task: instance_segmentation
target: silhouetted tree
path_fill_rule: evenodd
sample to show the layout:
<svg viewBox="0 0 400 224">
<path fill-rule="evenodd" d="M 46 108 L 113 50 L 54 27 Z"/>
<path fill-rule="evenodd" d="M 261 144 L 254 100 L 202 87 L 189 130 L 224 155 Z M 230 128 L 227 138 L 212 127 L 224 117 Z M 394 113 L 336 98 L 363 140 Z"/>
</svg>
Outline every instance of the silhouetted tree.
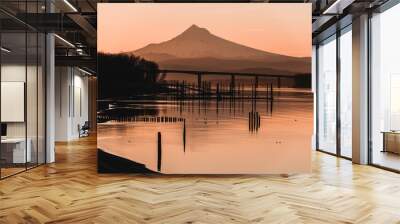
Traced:
<svg viewBox="0 0 400 224">
<path fill-rule="evenodd" d="M 158 65 L 154 62 L 145 60 L 145 59 L 132 55 L 122 54 L 114 54 L 98 53 L 98 73 L 99 99 L 110 98 L 126 98 L 134 96 L 152 93 L 156 93 L 158 90 L 157 78 L 158 74 Z"/>
</svg>

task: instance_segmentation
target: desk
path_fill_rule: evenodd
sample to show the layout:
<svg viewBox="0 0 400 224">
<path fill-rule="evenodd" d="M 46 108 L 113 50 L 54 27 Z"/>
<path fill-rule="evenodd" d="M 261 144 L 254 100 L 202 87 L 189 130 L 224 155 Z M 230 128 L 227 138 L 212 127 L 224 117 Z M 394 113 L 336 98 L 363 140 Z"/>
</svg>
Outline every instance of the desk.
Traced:
<svg viewBox="0 0 400 224">
<path fill-rule="evenodd" d="M 383 148 L 382 152 L 390 152 L 398 154 L 400 154 L 400 131 L 385 131 L 387 132 L 382 132 L 383 134 Z"/>
<path fill-rule="evenodd" d="M 6 139 L 1 139 L 1 153 L 2 159 L 3 159 L 8 163 L 18 164 L 27 162 L 31 162 L 31 143 L 32 145 L 31 139 L 28 138 L 27 141 L 28 143 L 25 152 L 25 138 L 4 138 Z"/>
</svg>

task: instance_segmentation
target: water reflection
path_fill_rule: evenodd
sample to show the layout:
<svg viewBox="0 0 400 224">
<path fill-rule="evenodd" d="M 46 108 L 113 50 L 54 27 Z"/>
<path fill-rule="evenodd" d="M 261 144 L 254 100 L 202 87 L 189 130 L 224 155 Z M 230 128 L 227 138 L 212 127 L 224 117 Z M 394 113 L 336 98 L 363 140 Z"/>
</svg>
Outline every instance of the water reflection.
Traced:
<svg viewBox="0 0 400 224">
<path fill-rule="evenodd" d="M 204 100 L 139 100 L 112 102 L 108 102 L 109 107 L 99 113 L 98 138 L 98 147 L 106 152 L 143 164 L 150 170 L 168 173 L 276 173 L 307 172 L 310 168 L 310 156 L 312 125 L 312 98 L 310 94 L 289 93 L 281 94 L 280 99 L 272 100 L 268 99 L 246 100 L 220 100 L 216 99 Z"/>
</svg>

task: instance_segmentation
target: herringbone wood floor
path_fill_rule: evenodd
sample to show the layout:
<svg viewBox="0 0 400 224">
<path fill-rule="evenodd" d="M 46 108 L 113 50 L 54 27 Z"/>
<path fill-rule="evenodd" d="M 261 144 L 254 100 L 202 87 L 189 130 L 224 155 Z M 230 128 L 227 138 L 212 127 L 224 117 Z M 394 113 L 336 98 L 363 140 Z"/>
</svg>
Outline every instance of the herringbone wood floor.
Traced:
<svg viewBox="0 0 400 224">
<path fill-rule="evenodd" d="M 96 139 L 92 137 L 79 141 L 57 145 L 57 163 L 40 167 L 10 178 L 0 181 L 0 223 L 180 223 L 374 223 L 400 223 L 400 175 L 371 167 L 354 165 L 348 161 L 317 152 L 313 154 L 313 174 L 281 176 L 272 175 L 258 176 L 243 175 L 239 176 L 147 176 L 122 174 L 100 175 L 96 172 Z"/>
</svg>

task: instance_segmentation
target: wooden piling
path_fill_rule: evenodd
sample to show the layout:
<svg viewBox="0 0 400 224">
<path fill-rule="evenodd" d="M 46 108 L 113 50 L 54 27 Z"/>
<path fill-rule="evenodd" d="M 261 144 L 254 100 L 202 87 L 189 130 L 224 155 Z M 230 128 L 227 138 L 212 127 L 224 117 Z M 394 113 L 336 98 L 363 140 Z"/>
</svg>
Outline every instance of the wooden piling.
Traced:
<svg viewBox="0 0 400 224">
<path fill-rule="evenodd" d="M 251 131 L 251 112 L 248 113 L 249 125 L 249 131 Z"/>
<path fill-rule="evenodd" d="M 184 151 L 185 153 L 186 141 L 186 119 L 184 119 L 183 132 L 183 143 Z"/>
<path fill-rule="evenodd" d="M 273 85 L 271 82 L 270 87 L 270 100 L 273 100 Z"/>
<path fill-rule="evenodd" d="M 162 145 L 161 132 L 158 132 L 157 144 L 158 148 L 157 146 L 158 153 L 157 160 L 157 169 L 160 173 L 161 169 L 162 151 Z"/>
</svg>

